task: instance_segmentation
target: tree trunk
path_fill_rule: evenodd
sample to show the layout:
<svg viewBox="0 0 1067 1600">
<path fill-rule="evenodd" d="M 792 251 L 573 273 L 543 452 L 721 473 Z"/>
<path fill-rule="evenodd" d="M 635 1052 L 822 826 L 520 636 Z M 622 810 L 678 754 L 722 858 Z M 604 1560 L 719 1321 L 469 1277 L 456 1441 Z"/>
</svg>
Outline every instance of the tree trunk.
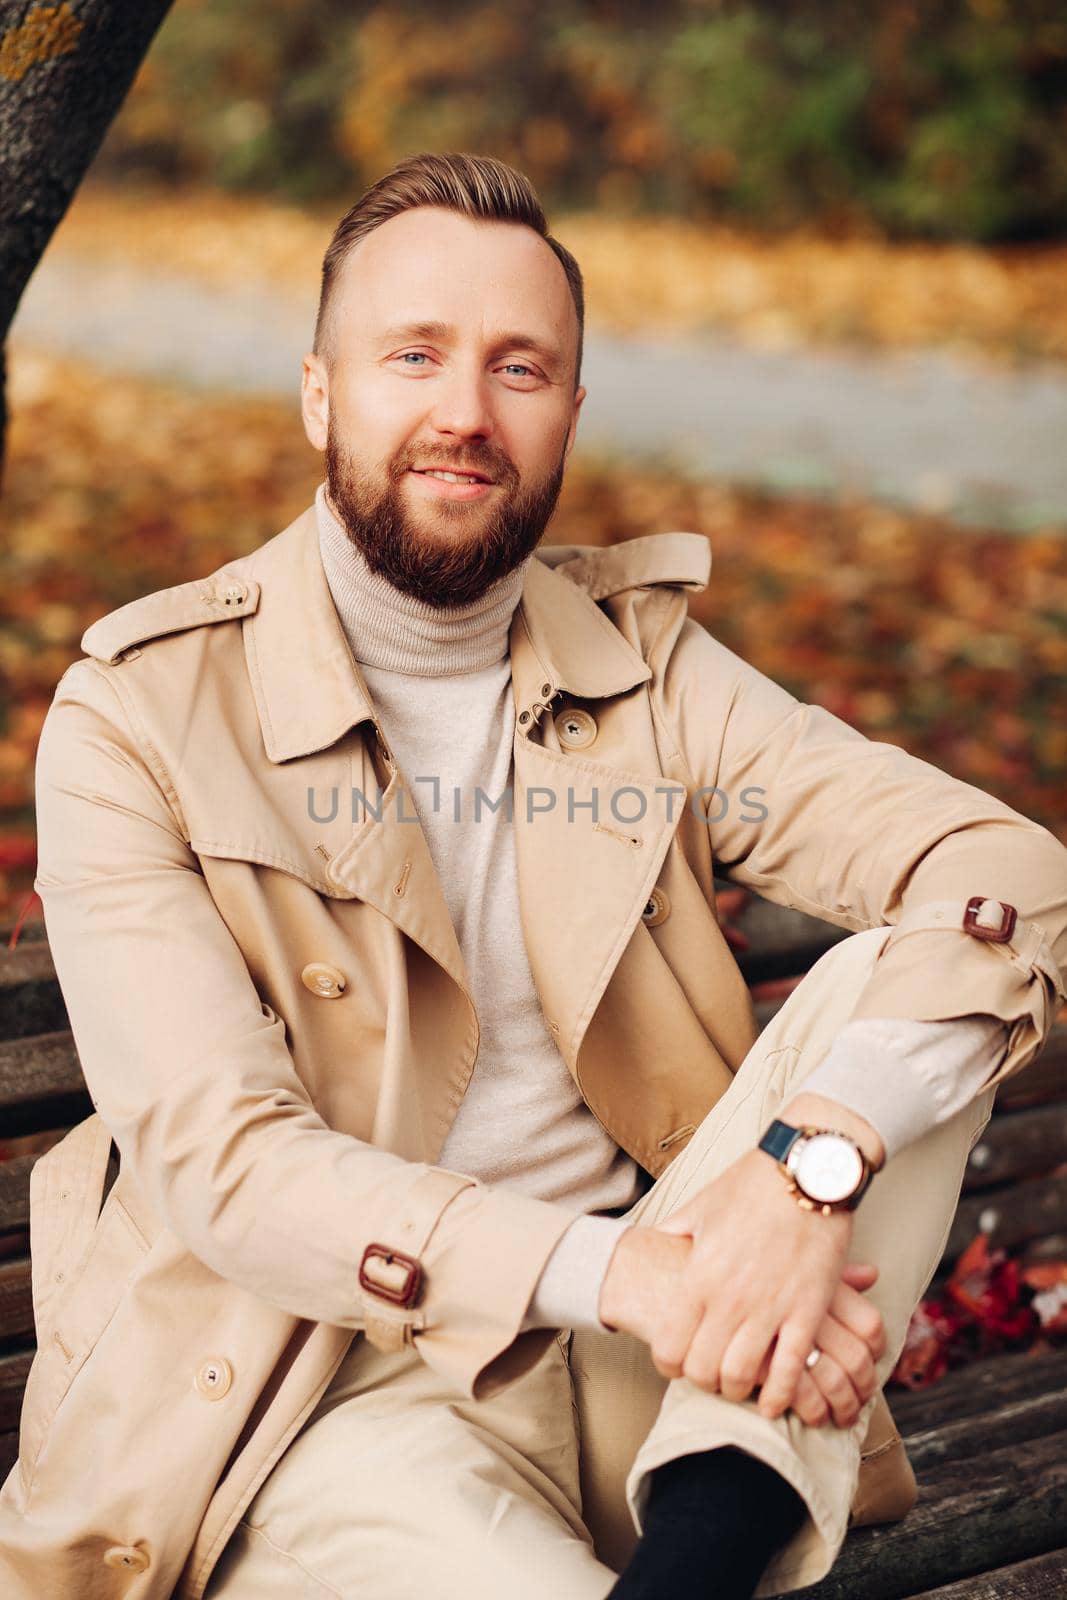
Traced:
<svg viewBox="0 0 1067 1600">
<path fill-rule="evenodd" d="M 0 0 L 0 351 L 24 289 L 108 129 L 172 0 Z M 5 365 L 0 352 L 0 463 L 6 430 Z"/>
</svg>

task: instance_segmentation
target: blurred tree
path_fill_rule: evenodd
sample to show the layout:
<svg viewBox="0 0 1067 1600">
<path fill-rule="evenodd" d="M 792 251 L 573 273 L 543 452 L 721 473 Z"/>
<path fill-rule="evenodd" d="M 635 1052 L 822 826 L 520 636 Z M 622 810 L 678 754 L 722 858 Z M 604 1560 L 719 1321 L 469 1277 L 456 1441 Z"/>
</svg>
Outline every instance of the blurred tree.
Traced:
<svg viewBox="0 0 1067 1600">
<path fill-rule="evenodd" d="M 6 0 L 0 7 L 0 465 L 2 461 L 7 419 L 3 344 L 24 288 L 109 127 L 172 0 L 68 0 L 55 4 L 40 4 L 33 0 Z"/>
</svg>

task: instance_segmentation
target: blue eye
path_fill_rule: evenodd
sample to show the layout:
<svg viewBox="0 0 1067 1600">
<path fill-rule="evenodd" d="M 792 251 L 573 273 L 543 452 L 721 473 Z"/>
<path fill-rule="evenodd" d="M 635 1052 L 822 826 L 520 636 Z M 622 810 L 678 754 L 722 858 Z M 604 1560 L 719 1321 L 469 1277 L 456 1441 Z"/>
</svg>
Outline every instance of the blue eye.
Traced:
<svg viewBox="0 0 1067 1600">
<path fill-rule="evenodd" d="M 424 353 L 418 352 L 406 352 L 399 358 L 405 362 L 412 358 L 425 361 L 427 358 Z"/>
<path fill-rule="evenodd" d="M 532 369 L 525 365 L 520 363 L 509 363 L 504 370 L 511 370 L 518 369 L 527 374 L 532 374 Z"/>
</svg>

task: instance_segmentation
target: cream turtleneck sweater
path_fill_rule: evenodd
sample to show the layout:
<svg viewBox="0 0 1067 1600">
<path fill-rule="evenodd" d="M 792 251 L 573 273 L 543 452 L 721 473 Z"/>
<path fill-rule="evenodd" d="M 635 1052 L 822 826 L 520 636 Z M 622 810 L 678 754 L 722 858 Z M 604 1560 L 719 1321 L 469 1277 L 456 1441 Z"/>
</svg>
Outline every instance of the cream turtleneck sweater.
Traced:
<svg viewBox="0 0 1067 1600">
<path fill-rule="evenodd" d="M 473 810 L 476 788 L 495 802 L 511 782 L 515 721 L 507 637 L 526 571 L 526 562 L 501 579 L 472 605 L 438 610 L 403 593 L 371 569 L 335 518 L 320 485 L 316 500 L 323 567 L 350 647 L 365 679 L 390 748 L 404 775 L 452 918 L 481 1032 L 475 1070 L 437 1164 L 565 1206 L 581 1218 L 563 1236 L 545 1267 L 524 1326 L 602 1326 L 595 1312 L 600 1283 L 624 1223 L 583 1214 L 629 1208 L 641 1191 L 641 1173 L 632 1158 L 618 1147 L 587 1108 L 545 1022 L 522 937 L 512 826 L 501 811 Z"/>
<path fill-rule="evenodd" d="M 596 1309 L 602 1278 L 625 1221 L 589 1213 L 625 1210 L 641 1193 L 642 1173 L 587 1109 L 546 1025 L 526 953 L 521 927 L 512 826 L 503 809 L 473 808 L 476 788 L 495 802 L 513 780 L 514 709 L 507 638 L 530 557 L 470 605 L 439 609 L 411 598 L 372 570 L 338 521 L 320 484 L 316 497 L 320 552 L 327 581 L 350 648 L 366 680 L 386 738 L 404 774 L 450 911 L 481 1028 L 475 1071 L 439 1158 L 439 1165 L 569 1207 L 577 1216 L 550 1256 L 531 1300 L 524 1326 L 602 1327 Z M 848 1023 L 804 1086 L 866 1116 L 884 1140 L 887 1157 L 968 1102 L 998 1062 L 1007 1033 L 998 1018 L 974 1017 L 935 1023 L 866 1018 Z M 892 1064 L 879 1072 L 879 1056 Z"/>
</svg>

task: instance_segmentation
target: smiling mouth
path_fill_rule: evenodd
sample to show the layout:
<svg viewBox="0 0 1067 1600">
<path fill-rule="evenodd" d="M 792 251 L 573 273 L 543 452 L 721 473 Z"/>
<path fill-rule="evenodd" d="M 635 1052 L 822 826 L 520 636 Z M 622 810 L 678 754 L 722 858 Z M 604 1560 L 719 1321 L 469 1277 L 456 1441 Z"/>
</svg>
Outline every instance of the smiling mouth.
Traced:
<svg viewBox="0 0 1067 1600">
<path fill-rule="evenodd" d="M 491 485 L 492 481 L 485 475 L 479 472 L 454 471 L 450 469 L 427 468 L 429 469 L 409 469 L 420 475 L 434 478 L 445 482 L 463 484 L 478 484 Z"/>
</svg>

